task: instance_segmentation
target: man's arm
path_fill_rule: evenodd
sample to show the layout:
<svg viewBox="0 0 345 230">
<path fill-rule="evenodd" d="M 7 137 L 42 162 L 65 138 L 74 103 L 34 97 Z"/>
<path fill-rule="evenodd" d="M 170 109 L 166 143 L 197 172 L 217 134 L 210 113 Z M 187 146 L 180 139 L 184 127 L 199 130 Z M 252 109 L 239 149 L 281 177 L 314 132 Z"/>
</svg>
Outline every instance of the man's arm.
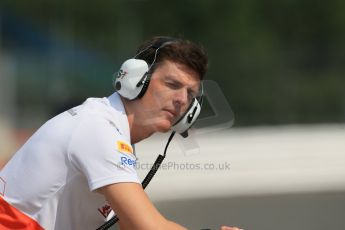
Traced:
<svg viewBox="0 0 345 230">
<path fill-rule="evenodd" d="M 121 224 L 120 223 L 121 230 L 131 230 L 135 229 L 148 230 L 156 229 L 173 230 L 185 230 L 185 228 L 164 218 L 158 211 L 154 206 L 147 196 L 143 189 L 141 185 L 136 183 L 118 183 L 102 187 L 98 190 L 106 197 L 112 208 L 118 216 L 120 220 Z"/>
</svg>

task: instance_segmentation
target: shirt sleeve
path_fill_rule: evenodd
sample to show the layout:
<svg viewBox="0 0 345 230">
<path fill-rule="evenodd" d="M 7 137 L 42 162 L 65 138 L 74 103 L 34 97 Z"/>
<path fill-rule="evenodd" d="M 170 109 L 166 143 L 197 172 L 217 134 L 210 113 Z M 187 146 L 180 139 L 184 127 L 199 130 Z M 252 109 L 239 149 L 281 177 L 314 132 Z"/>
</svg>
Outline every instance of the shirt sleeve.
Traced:
<svg viewBox="0 0 345 230">
<path fill-rule="evenodd" d="M 136 170 L 136 158 L 133 150 L 127 138 L 122 135 L 118 129 L 111 125 L 111 122 L 104 118 L 95 116 L 82 120 L 71 137 L 69 148 L 69 159 L 73 165 L 85 175 L 87 179 L 89 187 L 91 191 L 107 185 L 115 183 L 128 182 L 140 183 Z"/>
</svg>

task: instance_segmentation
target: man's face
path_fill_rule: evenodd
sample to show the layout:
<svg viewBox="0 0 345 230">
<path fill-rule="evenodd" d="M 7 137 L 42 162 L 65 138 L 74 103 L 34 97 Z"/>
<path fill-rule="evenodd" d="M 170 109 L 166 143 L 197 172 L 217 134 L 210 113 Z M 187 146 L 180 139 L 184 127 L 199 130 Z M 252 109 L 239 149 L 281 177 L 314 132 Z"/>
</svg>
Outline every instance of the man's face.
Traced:
<svg viewBox="0 0 345 230">
<path fill-rule="evenodd" d="M 151 77 L 151 80 L 148 88 L 142 99 L 143 107 L 143 114 L 145 118 L 144 124 L 152 127 L 154 131 L 165 132 L 169 131 L 178 119 L 184 114 L 194 98 L 199 95 L 200 79 L 197 73 L 185 65 L 166 60 L 165 60 L 156 68 Z"/>
</svg>

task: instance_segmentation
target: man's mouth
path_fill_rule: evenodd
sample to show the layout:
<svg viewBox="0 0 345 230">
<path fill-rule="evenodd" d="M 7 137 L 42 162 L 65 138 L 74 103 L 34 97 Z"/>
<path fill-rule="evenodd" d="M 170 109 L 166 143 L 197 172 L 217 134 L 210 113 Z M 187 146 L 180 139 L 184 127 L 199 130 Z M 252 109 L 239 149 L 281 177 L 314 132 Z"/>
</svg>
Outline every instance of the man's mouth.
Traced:
<svg viewBox="0 0 345 230">
<path fill-rule="evenodd" d="M 164 109 L 165 113 L 166 112 L 171 116 L 172 120 L 172 121 L 176 119 L 176 117 L 177 117 L 175 112 L 172 110 L 168 109 Z"/>
</svg>

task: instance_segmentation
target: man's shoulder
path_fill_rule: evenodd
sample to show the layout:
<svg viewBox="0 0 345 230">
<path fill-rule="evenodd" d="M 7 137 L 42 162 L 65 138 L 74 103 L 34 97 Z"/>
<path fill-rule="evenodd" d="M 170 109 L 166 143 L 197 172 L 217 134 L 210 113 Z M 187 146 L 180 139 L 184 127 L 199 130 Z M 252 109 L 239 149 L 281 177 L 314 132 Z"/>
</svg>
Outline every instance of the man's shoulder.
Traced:
<svg viewBox="0 0 345 230">
<path fill-rule="evenodd" d="M 71 116 L 80 121 L 78 127 L 85 132 L 103 131 L 106 133 L 110 132 L 116 135 L 119 139 L 129 139 L 129 132 L 128 121 L 127 117 L 124 112 L 113 107 L 106 98 L 88 98 L 82 105 L 72 108 L 66 112 Z"/>
</svg>

